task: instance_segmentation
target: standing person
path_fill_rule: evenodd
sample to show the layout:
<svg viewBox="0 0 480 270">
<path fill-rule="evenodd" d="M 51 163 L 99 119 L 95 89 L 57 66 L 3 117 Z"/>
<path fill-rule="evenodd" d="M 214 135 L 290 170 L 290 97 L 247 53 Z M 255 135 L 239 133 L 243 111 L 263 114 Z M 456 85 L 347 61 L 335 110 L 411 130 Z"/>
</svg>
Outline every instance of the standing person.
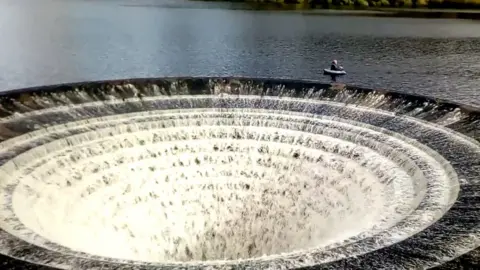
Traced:
<svg viewBox="0 0 480 270">
<path fill-rule="evenodd" d="M 343 67 L 339 66 L 337 60 L 333 60 L 331 66 L 331 68 L 330 69 L 334 71 L 339 71 L 343 70 Z"/>
<path fill-rule="evenodd" d="M 330 70 L 335 71 L 339 71 L 343 70 L 343 67 L 339 66 L 337 60 L 333 60 L 331 65 Z M 336 82 L 336 79 L 337 75 L 333 74 L 331 74 L 331 78 L 333 82 Z"/>
</svg>

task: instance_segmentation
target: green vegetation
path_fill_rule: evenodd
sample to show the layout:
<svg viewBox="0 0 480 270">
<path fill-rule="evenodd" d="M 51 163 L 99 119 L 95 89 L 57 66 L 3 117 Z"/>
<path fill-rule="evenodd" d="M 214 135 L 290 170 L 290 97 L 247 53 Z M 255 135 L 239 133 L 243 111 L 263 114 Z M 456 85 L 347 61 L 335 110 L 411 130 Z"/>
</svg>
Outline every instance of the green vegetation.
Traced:
<svg viewBox="0 0 480 270">
<path fill-rule="evenodd" d="M 230 0 L 230 2 L 245 2 L 268 3 L 282 5 L 296 6 L 296 8 L 324 8 L 347 7 L 357 7 L 361 8 L 372 7 L 376 8 L 385 7 L 395 7 L 414 8 L 418 7 L 420 8 L 455 9 L 480 9 L 480 0 Z"/>
</svg>

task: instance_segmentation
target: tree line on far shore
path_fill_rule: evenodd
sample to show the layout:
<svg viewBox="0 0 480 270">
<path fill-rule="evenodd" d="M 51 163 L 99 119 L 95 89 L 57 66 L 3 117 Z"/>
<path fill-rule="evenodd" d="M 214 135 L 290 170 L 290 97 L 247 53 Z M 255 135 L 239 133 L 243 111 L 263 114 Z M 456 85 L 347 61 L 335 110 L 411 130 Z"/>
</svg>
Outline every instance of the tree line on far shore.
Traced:
<svg viewBox="0 0 480 270">
<path fill-rule="evenodd" d="M 372 7 L 410 7 L 414 8 L 418 7 L 439 8 L 464 9 L 480 9 L 480 0 L 244 0 L 243 2 L 257 2 L 287 4 L 301 4 L 308 5 L 313 8 L 336 6 L 349 6 Z M 234 1 L 240 1 L 238 0 L 231 0 Z"/>
</svg>

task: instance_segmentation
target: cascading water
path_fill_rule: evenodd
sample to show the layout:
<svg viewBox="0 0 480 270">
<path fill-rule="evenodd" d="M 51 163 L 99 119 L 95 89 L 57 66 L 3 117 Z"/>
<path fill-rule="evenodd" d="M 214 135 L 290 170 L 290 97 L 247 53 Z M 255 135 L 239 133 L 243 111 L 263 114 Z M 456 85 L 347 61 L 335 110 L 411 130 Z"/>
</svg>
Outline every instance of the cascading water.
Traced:
<svg viewBox="0 0 480 270">
<path fill-rule="evenodd" d="M 476 109 L 439 101 L 393 93 L 380 93 L 364 89 L 323 85 L 314 82 L 220 78 L 171 78 L 85 83 L 5 92 L 0 106 L 0 194 L 4 197 L 1 210 L 0 252 L 18 259 L 58 268 L 91 269 L 288 269 L 315 266 L 326 269 L 405 269 L 433 267 L 478 247 L 480 156 L 480 145 L 477 140 L 480 127 L 480 115 Z"/>
</svg>

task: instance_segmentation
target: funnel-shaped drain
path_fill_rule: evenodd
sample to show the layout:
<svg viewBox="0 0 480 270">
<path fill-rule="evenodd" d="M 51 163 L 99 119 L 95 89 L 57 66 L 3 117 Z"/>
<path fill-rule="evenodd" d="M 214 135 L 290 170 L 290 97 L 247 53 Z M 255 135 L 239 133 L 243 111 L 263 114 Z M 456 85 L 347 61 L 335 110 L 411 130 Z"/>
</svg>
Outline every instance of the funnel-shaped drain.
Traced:
<svg viewBox="0 0 480 270">
<path fill-rule="evenodd" d="M 480 144 L 474 139 L 479 129 L 479 112 L 453 104 L 393 93 L 377 93 L 366 89 L 340 88 L 310 82 L 215 78 L 195 79 L 163 79 L 99 82 L 29 89 L 7 93 L 2 102 L 0 157 L 1 192 L 4 199 L 1 228 L 3 253 L 19 259 L 60 268 L 80 268 L 131 269 L 133 263 L 142 269 L 185 267 L 213 269 L 225 268 L 286 269 L 314 266 L 335 269 L 355 267 L 398 269 L 435 266 L 477 247 L 476 187 L 480 174 Z"/>
</svg>

